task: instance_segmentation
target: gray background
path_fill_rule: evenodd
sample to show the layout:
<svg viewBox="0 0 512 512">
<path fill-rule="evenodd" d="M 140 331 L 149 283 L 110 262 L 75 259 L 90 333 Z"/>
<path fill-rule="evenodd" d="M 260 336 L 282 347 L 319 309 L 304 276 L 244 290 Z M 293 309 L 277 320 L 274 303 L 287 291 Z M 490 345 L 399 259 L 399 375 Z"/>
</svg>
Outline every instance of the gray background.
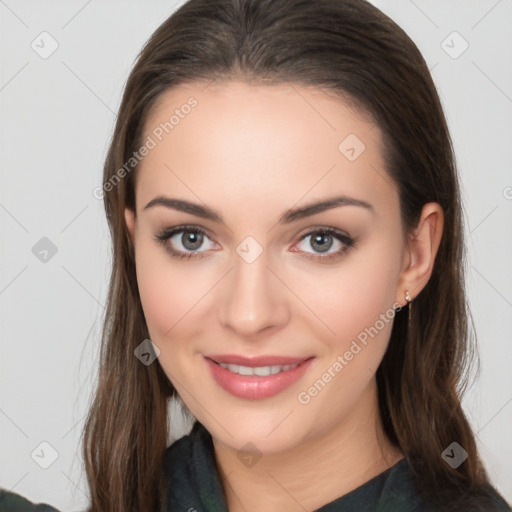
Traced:
<svg viewBox="0 0 512 512">
<path fill-rule="evenodd" d="M 84 416 L 88 408 L 96 374 L 99 340 L 111 261 L 108 233 L 101 202 L 93 196 L 93 189 L 101 184 L 101 170 L 125 80 L 143 42 L 180 3 L 100 0 L 36 1 L 0 0 L 1 75 L 0 80 L 1 157 L 0 214 L 0 313 L 1 352 L 0 397 L 0 485 L 38 501 L 46 501 L 65 511 L 86 508 L 87 493 L 79 448 Z M 476 431 L 480 449 L 495 486 L 512 503 L 512 371 L 512 276 L 510 260 L 512 245 L 512 101 L 511 0 L 382 0 L 373 2 L 399 23 L 418 45 L 430 66 L 446 112 L 455 146 L 463 186 L 469 254 L 468 288 L 480 345 L 482 372 L 464 399 L 464 407 Z M 45 236 L 58 248 L 55 256 L 49 252 L 44 263 L 34 246 Z M 50 51 L 53 39 L 59 44 L 54 53 L 42 59 L 41 53 Z M 39 443 L 48 442 L 59 455 L 53 462 L 52 449 Z M 39 36 L 44 30 L 52 36 Z"/>
</svg>

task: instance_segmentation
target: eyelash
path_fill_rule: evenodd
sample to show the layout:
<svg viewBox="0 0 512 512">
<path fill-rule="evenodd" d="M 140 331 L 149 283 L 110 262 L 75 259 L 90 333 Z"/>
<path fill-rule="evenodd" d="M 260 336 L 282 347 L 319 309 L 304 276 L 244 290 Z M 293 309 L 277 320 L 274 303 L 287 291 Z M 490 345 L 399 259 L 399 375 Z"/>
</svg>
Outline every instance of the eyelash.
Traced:
<svg viewBox="0 0 512 512">
<path fill-rule="evenodd" d="M 328 227 L 319 227 L 309 231 L 300 238 L 298 243 L 310 236 L 317 234 L 328 235 L 332 236 L 342 243 L 345 247 L 335 252 L 329 253 L 325 256 L 321 256 L 320 253 L 315 254 L 307 253 L 306 259 L 323 262 L 331 261 L 342 256 L 356 245 L 356 241 L 342 232 L 334 228 Z M 189 233 L 200 234 L 209 238 L 207 234 L 203 229 L 193 226 L 178 226 L 170 229 L 162 230 L 159 234 L 155 236 L 155 241 L 160 245 L 164 246 L 171 256 L 179 260 L 183 259 L 187 260 L 201 258 L 204 251 L 200 251 L 185 253 L 174 249 L 165 243 L 177 233 Z"/>
</svg>

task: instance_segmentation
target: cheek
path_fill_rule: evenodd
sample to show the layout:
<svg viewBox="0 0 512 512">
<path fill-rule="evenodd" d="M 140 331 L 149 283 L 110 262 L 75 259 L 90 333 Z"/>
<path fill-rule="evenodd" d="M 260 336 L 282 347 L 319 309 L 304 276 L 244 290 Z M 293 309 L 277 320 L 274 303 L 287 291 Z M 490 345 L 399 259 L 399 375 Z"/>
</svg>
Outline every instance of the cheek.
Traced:
<svg viewBox="0 0 512 512">
<path fill-rule="evenodd" d="M 156 244 L 152 247 L 150 243 L 140 244 L 136 256 L 137 281 L 142 305 L 151 338 L 160 346 L 166 338 L 173 337 L 186 322 L 190 326 L 190 319 L 194 312 L 195 306 L 201 298 L 205 296 L 211 286 L 206 278 L 202 280 L 200 272 L 193 272 L 187 271 L 187 265 L 174 259 L 161 247 Z"/>
<path fill-rule="evenodd" d="M 136 255 L 137 277 L 139 292 L 150 338 L 160 350 L 159 363 L 182 397 L 191 386 L 187 376 L 195 373 L 193 353 L 195 346 L 190 340 L 201 336 L 201 326 L 206 324 L 205 318 L 197 318 L 208 304 L 209 291 L 212 287 L 211 280 L 194 266 L 194 270 L 186 263 L 175 260 L 160 246 L 152 247 L 148 244 L 140 249 Z M 181 383 L 187 382 L 186 388 L 182 390 Z"/>
<path fill-rule="evenodd" d="M 394 314 L 393 304 L 395 299 L 396 282 L 399 273 L 398 260 L 393 258 L 388 251 L 388 255 L 384 252 L 364 257 L 355 253 L 335 270 L 330 269 L 313 272 L 301 279 L 301 288 L 299 293 L 312 311 L 325 325 L 319 324 L 319 329 L 323 329 L 325 339 L 329 339 L 329 329 L 331 333 L 332 344 L 344 344 L 356 337 L 367 328 L 371 327 L 380 319 L 382 314 L 392 318 Z M 382 327 L 380 321 L 377 326 Z"/>
<path fill-rule="evenodd" d="M 342 268 L 332 276 L 326 273 L 323 281 L 317 276 L 309 284 L 315 284 L 315 288 L 309 288 L 308 305 L 323 322 L 315 321 L 315 331 L 319 340 L 323 341 L 320 364 L 310 380 L 302 390 L 299 400 L 300 404 L 312 404 L 303 410 L 306 416 L 329 416 L 332 421 L 337 421 L 357 404 L 373 379 L 385 353 L 391 332 L 395 315 L 394 302 L 397 268 L 393 260 L 384 260 L 382 256 L 374 261 L 355 262 Z M 330 332 L 323 324 L 324 322 L 334 333 Z"/>
</svg>

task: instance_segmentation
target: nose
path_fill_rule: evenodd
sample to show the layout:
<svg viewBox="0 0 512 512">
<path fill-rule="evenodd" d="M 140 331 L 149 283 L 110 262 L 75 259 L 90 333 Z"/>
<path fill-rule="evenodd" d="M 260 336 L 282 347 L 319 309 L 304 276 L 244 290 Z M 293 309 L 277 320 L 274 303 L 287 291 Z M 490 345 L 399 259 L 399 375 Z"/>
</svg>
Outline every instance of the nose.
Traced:
<svg viewBox="0 0 512 512">
<path fill-rule="evenodd" d="M 290 311 L 286 295 L 286 289 L 282 282 L 275 276 L 276 272 L 268 267 L 268 263 L 265 250 L 259 257 L 250 264 L 234 253 L 234 269 L 226 278 L 224 294 L 218 309 L 218 317 L 221 324 L 225 327 L 235 332 L 239 337 L 254 338 L 264 331 L 268 335 L 270 331 L 283 327 L 289 321 Z"/>
</svg>

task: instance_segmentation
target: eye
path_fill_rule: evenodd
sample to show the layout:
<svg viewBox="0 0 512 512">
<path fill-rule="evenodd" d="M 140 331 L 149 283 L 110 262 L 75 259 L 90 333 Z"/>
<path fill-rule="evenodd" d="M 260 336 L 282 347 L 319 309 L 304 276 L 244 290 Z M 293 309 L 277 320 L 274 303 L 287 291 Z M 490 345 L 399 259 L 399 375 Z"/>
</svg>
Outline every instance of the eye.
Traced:
<svg viewBox="0 0 512 512">
<path fill-rule="evenodd" d="M 301 251 L 312 255 L 306 257 L 311 259 L 324 261 L 339 257 L 345 252 L 355 245 L 355 241 L 350 237 L 344 233 L 334 228 L 323 227 L 307 232 L 300 240 L 296 246 Z M 295 252 L 298 249 L 290 249 Z M 312 253 L 309 249 L 313 249 Z"/>
<path fill-rule="evenodd" d="M 165 247 L 172 256 L 179 259 L 186 258 L 190 259 L 197 257 L 202 257 L 202 253 L 216 247 L 216 245 L 201 228 L 190 226 L 180 226 L 170 229 L 164 230 L 154 238 L 157 242 Z"/>
<path fill-rule="evenodd" d="M 171 256 L 178 259 L 185 259 L 201 258 L 205 252 L 220 247 L 211 240 L 203 229 L 193 226 L 178 226 L 173 228 L 164 230 L 154 237 L 157 243 L 164 246 Z M 324 227 L 314 229 L 303 235 L 297 245 L 291 248 L 291 252 L 302 252 L 308 254 L 307 258 L 324 262 L 340 256 L 355 245 L 355 241 L 346 234 L 334 228 Z"/>
</svg>

